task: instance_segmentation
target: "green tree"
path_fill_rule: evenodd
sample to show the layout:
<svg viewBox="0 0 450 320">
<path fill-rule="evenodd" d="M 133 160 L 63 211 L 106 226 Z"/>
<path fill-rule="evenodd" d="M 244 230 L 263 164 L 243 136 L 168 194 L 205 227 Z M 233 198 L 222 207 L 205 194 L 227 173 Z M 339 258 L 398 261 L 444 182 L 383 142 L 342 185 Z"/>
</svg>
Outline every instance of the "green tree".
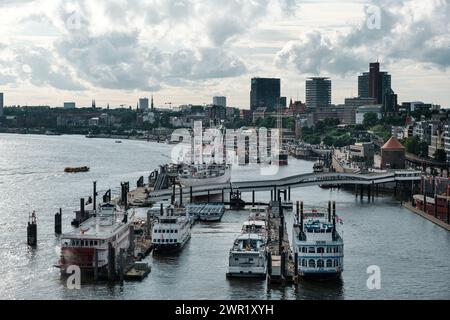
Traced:
<svg viewBox="0 0 450 320">
<path fill-rule="evenodd" d="M 447 155 L 445 151 L 446 150 L 441 149 L 437 149 L 435 153 L 434 152 L 434 156 L 435 160 L 443 162 L 447 161 Z"/>
<path fill-rule="evenodd" d="M 335 140 L 332 136 L 328 135 L 323 139 L 323 143 L 327 146 L 334 146 L 335 142 Z"/>
<path fill-rule="evenodd" d="M 367 129 L 374 127 L 378 122 L 378 117 L 376 113 L 372 113 L 372 112 L 364 115 L 363 126 Z"/>
</svg>

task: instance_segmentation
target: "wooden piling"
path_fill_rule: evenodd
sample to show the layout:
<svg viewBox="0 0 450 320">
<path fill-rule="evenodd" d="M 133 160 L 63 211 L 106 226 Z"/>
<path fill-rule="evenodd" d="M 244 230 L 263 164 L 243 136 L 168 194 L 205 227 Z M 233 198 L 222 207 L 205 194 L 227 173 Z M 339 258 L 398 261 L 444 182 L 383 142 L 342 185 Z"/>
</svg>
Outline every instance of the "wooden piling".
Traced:
<svg viewBox="0 0 450 320">
<path fill-rule="evenodd" d="M 289 185 L 288 190 L 288 200 L 291 201 L 291 188 Z"/>
<path fill-rule="evenodd" d="M 267 267 L 269 278 L 272 274 L 272 255 L 270 251 L 269 250 L 267 257 Z"/>
<path fill-rule="evenodd" d="M 300 230 L 303 230 L 304 214 L 304 205 L 303 200 L 300 205 Z"/>
<path fill-rule="evenodd" d="M 98 250 L 96 249 L 94 249 L 94 280 L 97 281 L 98 281 L 99 277 L 98 270 Z"/>
<path fill-rule="evenodd" d="M 96 205 L 97 203 L 97 183 L 95 180 L 93 183 L 93 210 L 95 211 L 97 207 Z"/>
<path fill-rule="evenodd" d="M 115 265 L 116 260 L 115 259 L 115 250 L 112 246 L 112 244 L 110 241 L 108 244 L 108 280 L 111 282 L 115 281 L 116 270 Z"/>
<path fill-rule="evenodd" d="M 125 274 L 124 265 L 124 259 L 125 261 L 124 253 L 124 249 L 120 249 L 119 254 L 119 272 L 118 272 L 120 283 L 123 284 L 124 280 L 124 272 Z"/>
<path fill-rule="evenodd" d="M 193 203 L 193 188 L 194 187 L 190 186 L 190 203 Z"/>
<path fill-rule="evenodd" d="M 86 218 L 85 215 L 85 200 L 86 199 L 82 198 L 80 200 L 80 220 L 79 222 L 80 224 L 84 222 Z"/>
<path fill-rule="evenodd" d="M 172 193 L 171 204 L 174 205 L 176 196 L 176 187 L 174 183 L 173 182 L 172 189 Z"/>
<path fill-rule="evenodd" d="M 434 210 L 434 214 L 435 218 L 438 218 L 438 198 L 436 194 L 435 196 L 435 201 Z"/>
<path fill-rule="evenodd" d="M 184 205 L 183 204 L 183 189 L 184 188 L 180 187 L 180 194 L 179 192 L 180 200 L 180 206 Z"/>
<path fill-rule="evenodd" d="M 60 208 L 58 213 L 55 214 L 55 234 L 57 235 L 61 235 L 62 233 L 62 209 Z"/>
<path fill-rule="evenodd" d="M 294 274 L 297 279 L 298 276 L 298 269 L 299 265 L 298 256 L 298 252 L 295 252 L 295 255 L 294 260 L 295 258 L 294 265 Z"/>
<path fill-rule="evenodd" d="M 36 247 L 37 245 L 37 221 L 35 212 L 33 210 L 33 213 L 29 216 L 29 220 L 27 228 L 27 244 L 31 247 Z"/>
<path fill-rule="evenodd" d="M 252 190 L 252 206 L 256 205 L 255 204 L 255 190 Z"/>
<path fill-rule="evenodd" d="M 328 203 L 328 222 L 331 223 L 331 215 L 332 211 L 331 206 L 332 208 L 332 203 L 330 200 Z"/>
</svg>

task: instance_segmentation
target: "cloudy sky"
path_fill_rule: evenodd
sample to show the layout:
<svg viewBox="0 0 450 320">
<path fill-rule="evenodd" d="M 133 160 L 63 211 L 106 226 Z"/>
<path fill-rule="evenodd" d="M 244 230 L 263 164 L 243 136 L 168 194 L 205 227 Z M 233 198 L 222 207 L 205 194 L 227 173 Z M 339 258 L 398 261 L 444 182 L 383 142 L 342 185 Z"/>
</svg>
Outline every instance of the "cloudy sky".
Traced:
<svg viewBox="0 0 450 320">
<path fill-rule="evenodd" d="M 280 77 L 282 81 L 282 95 L 304 101 L 304 82 L 307 77 L 315 75 L 331 76 L 333 83 L 333 103 L 343 103 L 344 97 L 357 96 L 357 75 L 368 69 L 368 63 L 378 59 L 393 76 L 393 86 L 401 101 L 417 100 L 436 103 L 450 108 L 450 0 L 168 0 L 0 0 L 0 92 L 5 92 L 5 105 L 27 105 L 46 104 L 60 107 L 64 101 L 76 101 L 78 105 L 89 105 L 92 99 L 96 99 L 98 105 L 135 105 L 139 97 L 154 95 L 156 105 L 195 103 L 211 103 L 213 95 L 226 95 L 230 105 L 249 108 L 250 77 Z"/>
</svg>

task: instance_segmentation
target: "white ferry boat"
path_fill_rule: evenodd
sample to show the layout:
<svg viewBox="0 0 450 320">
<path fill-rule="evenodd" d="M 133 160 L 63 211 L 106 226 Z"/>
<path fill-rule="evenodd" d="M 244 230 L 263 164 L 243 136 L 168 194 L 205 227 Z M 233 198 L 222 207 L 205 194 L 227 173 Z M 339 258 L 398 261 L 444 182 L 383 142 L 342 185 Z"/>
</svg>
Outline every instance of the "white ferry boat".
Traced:
<svg viewBox="0 0 450 320">
<path fill-rule="evenodd" d="M 227 276 L 230 277 L 265 277 L 267 270 L 266 243 L 266 239 L 262 234 L 252 233 L 244 233 L 237 238 L 229 254 L 229 266 Z"/>
<path fill-rule="evenodd" d="M 187 213 L 185 208 L 179 208 L 171 206 L 164 210 L 164 215 L 158 217 L 157 222 L 154 224 L 152 232 L 152 240 L 155 252 L 161 253 L 169 251 L 177 251 L 182 249 L 191 237 L 191 230 L 192 222 L 190 217 Z"/>
<path fill-rule="evenodd" d="M 58 265 L 61 269 L 62 274 L 65 274 L 68 267 L 72 265 L 79 266 L 83 271 L 93 272 L 96 265 L 95 260 L 96 250 L 98 259 L 97 266 L 100 269 L 108 265 L 108 245 L 110 242 L 116 253 L 123 249 L 128 249 L 130 245 L 130 227 L 132 223 L 132 217 L 128 217 L 125 211 L 123 211 L 111 204 L 104 204 L 100 206 L 95 215 L 84 222 L 76 229 L 61 236 L 61 256 Z"/>
<path fill-rule="evenodd" d="M 327 218 L 326 214 L 315 211 L 301 215 L 294 225 L 293 236 L 293 242 L 294 252 L 298 254 L 298 272 L 300 276 L 307 278 L 336 278 L 340 276 L 344 269 L 344 243 L 341 234 L 338 230 L 336 221 L 341 219 L 330 213 Z"/>
<path fill-rule="evenodd" d="M 185 166 L 180 173 L 179 178 L 181 184 L 185 187 L 191 187 L 208 185 L 212 185 L 225 184 L 230 183 L 231 179 L 231 166 L 225 165 L 213 164 L 209 165 Z"/>
</svg>

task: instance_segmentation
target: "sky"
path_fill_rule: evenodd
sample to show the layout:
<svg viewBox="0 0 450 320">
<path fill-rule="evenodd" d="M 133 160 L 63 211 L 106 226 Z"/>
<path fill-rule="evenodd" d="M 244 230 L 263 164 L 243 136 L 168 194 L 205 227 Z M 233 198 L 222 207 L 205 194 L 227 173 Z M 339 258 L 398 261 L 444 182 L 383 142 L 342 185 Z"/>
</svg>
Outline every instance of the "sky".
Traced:
<svg viewBox="0 0 450 320">
<path fill-rule="evenodd" d="M 139 98 L 153 95 L 157 106 L 188 104 L 210 104 L 214 95 L 225 95 L 230 106 L 249 108 L 250 78 L 255 77 L 276 77 L 282 79 L 282 95 L 297 100 L 305 100 L 305 80 L 312 76 L 329 76 L 333 82 L 333 104 L 343 103 L 345 98 L 357 96 L 357 75 L 368 70 L 368 63 L 379 60 L 383 70 L 392 73 L 392 85 L 399 97 L 399 101 L 423 101 L 450 107 L 450 0 L 229 0 L 225 1 L 209 0 L 0 0 L 0 92 L 5 92 L 5 105 L 39 105 L 62 106 L 64 101 L 75 101 L 78 106 L 89 106 L 94 98 L 98 106 L 135 106 Z"/>
</svg>

